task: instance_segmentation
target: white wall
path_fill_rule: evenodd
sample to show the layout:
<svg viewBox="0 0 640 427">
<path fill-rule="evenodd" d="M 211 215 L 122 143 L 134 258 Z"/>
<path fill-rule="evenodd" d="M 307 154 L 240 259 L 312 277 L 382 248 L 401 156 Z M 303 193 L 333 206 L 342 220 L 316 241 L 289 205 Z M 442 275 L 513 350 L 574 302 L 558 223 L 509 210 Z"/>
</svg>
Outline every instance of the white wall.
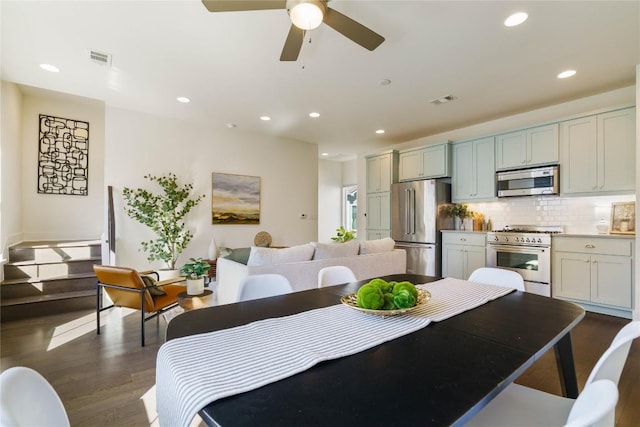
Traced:
<svg viewBox="0 0 640 427">
<path fill-rule="evenodd" d="M 22 197 L 21 213 L 22 219 L 22 239 L 31 241 L 36 240 L 80 239 L 99 239 L 102 231 L 104 157 L 104 106 L 102 102 L 48 91 L 23 88 L 22 115 L 22 181 L 21 185 Z M 89 122 L 89 135 L 88 196 L 37 194 L 38 164 L 39 114 L 43 114 Z"/>
<path fill-rule="evenodd" d="M 343 225 L 342 214 L 342 187 L 343 185 L 342 166 L 341 162 L 320 159 L 318 162 L 319 166 L 318 175 L 318 241 L 323 242 L 331 242 L 331 237 L 336 236 L 336 229 Z"/>
<path fill-rule="evenodd" d="M 3 81 L 0 90 L 1 104 L 0 133 L 0 238 L 0 262 L 9 256 L 4 253 L 8 246 L 21 240 L 22 233 L 21 212 L 21 183 L 22 179 L 20 165 L 22 141 L 22 96 L 16 84 Z M 4 270 L 0 267 L 0 275 Z"/>
<path fill-rule="evenodd" d="M 122 189 L 142 187 L 158 192 L 160 188 L 142 177 L 146 174 L 162 175 L 171 171 L 178 176 L 181 183 L 193 182 L 194 191 L 207 196 L 187 218 L 187 224 L 196 236 L 178 260 L 178 266 L 189 257 L 198 256 L 206 257 L 210 239 L 214 236 L 219 246 L 244 247 L 252 245 L 255 234 L 263 229 L 273 236 L 273 245 L 295 245 L 317 239 L 318 166 L 316 145 L 246 133 L 238 129 L 215 129 L 183 121 L 158 117 L 116 108 L 106 108 L 105 186 L 113 186 L 115 203 L 117 260 L 118 264 L 139 268 L 149 267 L 145 253 L 138 251 L 140 242 L 154 237 L 146 227 L 127 217 L 123 208 Z M 212 172 L 257 176 L 261 178 L 261 225 L 211 225 L 211 176 Z M 306 214 L 307 219 L 299 219 L 302 213 Z M 162 264 L 156 263 L 152 267 L 161 268 Z"/>
</svg>

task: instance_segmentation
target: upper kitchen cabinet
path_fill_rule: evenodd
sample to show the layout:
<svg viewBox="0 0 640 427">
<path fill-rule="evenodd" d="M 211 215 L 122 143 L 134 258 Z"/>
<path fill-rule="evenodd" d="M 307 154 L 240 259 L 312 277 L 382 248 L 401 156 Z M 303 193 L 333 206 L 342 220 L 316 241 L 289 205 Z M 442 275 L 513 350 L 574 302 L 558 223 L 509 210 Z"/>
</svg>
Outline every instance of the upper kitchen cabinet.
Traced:
<svg viewBox="0 0 640 427">
<path fill-rule="evenodd" d="M 496 169 L 499 170 L 531 167 L 541 165 L 558 163 L 559 157 L 559 140 L 558 123 L 548 125 L 530 128 L 496 136 Z"/>
<path fill-rule="evenodd" d="M 366 157 L 367 167 L 366 171 L 367 175 L 367 193 L 387 192 L 391 190 L 391 184 L 397 180 L 397 164 L 398 154 L 396 150 L 380 154 Z"/>
<path fill-rule="evenodd" d="M 613 194 L 618 193 L 632 193 L 635 189 L 635 108 L 629 108 L 562 122 L 560 126 L 561 146 L 561 165 L 560 169 L 561 177 L 561 194 L 588 193 L 592 194 L 596 192 Z"/>
<path fill-rule="evenodd" d="M 453 144 L 453 151 L 452 202 L 459 202 L 494 199 L 496 197 L 495 184 L 495 137 L 489 137 Z"/>
<path fill-rule="evenodd" d="M 448 141 L 417 149 L 404 150 L 399 153 L 399 181 L 406 181 L 447 177 L 451 177 L 451 146 Z"/>
</svg>

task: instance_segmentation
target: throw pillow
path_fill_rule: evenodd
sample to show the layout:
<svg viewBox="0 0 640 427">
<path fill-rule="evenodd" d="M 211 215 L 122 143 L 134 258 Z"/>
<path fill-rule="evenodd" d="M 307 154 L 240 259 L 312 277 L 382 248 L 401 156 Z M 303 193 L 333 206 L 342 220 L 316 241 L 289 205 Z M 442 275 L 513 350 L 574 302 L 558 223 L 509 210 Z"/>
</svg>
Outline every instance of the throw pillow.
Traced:
<svg viewBox="0 0 640 427">
<path fill-rule="evenodd" d="M 156 281 L 154 278 L 144 275 L 141 276 L 141 277 L 147 289 L 152 296 L 159 296 L 166 295 L 166 292 L 160 287 L 156 287 Z"/>
<path fill-rule="evenodd" d="M 226 257 L 227 259 L 243 264 L 247 265 L 248 260 L 250 255 L 251 250 L 250 246 L 245 248 L 241 248 L 229 249 L 230 253 Z"/>
<path fill-rule="evenodd" d="M 358 255 L 360 247 L 359 242 L 354 240 L 342 243 L 324 243 L 312 242 L 311 245 L 314 246 L 315 250 L 313 258 L 314 260 L 349 257 Z"/>
<path fill-rule="evenodd" d="M 394 249 L 395 242 L 392 238 L 387 237 L 382 239 L 376 240 L 372 240 L 364 241 L 360 243 L 360 254 L 370 254 L 390 251 Z"/>
<path fill-rule="evenodd" d="M 248 266 L 258 266 L 294 262 L 309 261 L 313 258 L 314 248 L 312 244 L 306 244 L 280 249 L 272 248 L 252 247 L 248 262 L 247 263 Z"/>
</svg>

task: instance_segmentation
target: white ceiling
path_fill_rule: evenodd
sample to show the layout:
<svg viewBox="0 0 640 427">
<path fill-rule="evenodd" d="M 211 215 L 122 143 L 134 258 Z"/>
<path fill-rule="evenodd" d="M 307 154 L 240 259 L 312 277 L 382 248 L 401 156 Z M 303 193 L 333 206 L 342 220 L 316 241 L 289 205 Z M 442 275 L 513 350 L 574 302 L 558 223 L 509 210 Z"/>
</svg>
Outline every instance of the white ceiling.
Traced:
<svg viewBox="0 0 640 427">
<path fill-rule="evenodd" d="M 279 62 L 279 56 L 291 23 L 285 10 L 210 13 L 200 1 L 1 1 L 1 71 L 3 80 L 105 101 L 107 105 L 205 123 L 213 129 L 226 129 L 229 122 L 244 130 L 314 143 L 333 160 L 434 134 L 634 84 L 636 64 L 640 63 L 640 1 L 409 1 L 333 0 L 329 6 L 358 21 L 387 38 L 377 50 L 369 52 L 324 24 L 306 37 L 298 62 Z M 520 27 L 506 28 L 501 22 L 515 11 L 528 11 L 529 19 Z M 88 61 L 88 48 L 113 55 L 111 68 Z M 455 101 L 435 107 L 428 101 L 451 93 Z M 559 81 L 555 75 L 569 67 L 578 71 L 575 77 Z M 62 71 L 52 74 L 37 67 L 41 62 L 56 65 Z M 188 105 L 175 102 L 178 95 L 193 99 Z M 307 117 L 312 110 L 322 114 L 317 119 Z M 391 85 L 379 86 L 380 79 L 391 79 Z M 261 115 L 272 116 L 271 122 L 259 121 Z M 386 129 L 385 135 L 375 135 L 375 129 Z"/>
</svg>

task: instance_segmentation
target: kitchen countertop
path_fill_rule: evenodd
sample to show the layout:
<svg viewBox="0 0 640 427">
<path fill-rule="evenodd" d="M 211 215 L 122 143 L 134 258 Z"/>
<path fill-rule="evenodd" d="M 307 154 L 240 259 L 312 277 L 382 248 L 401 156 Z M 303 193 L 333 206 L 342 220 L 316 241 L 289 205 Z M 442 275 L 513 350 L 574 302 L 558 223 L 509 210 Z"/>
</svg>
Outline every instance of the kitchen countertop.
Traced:
<svg viewBox="0 0 640 427">
<path fill-rule="evenodd" d="M 572 237 L 585 238 L 609 238 L 618 239 L 622 238 L 629 239 L 629 238 L 634 239 L 636 235 L 632 234 L 601 234 L 595 233 L 589 234 L 567 233 L 552 235 L 552 238 Z"/>
</svg>

